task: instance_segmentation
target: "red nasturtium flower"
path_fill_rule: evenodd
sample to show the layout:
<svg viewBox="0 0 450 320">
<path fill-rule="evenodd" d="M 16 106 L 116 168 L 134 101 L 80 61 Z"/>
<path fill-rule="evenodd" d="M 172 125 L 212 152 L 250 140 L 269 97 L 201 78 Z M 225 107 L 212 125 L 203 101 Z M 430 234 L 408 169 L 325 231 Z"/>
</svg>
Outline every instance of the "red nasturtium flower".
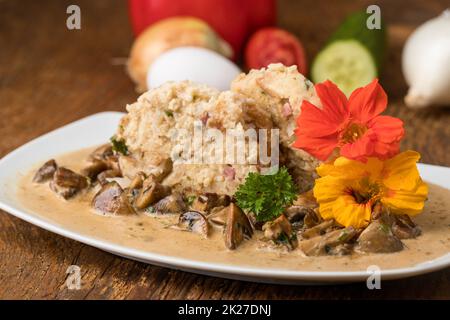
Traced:
<svg viewBox="0 0 450 320">
<path fill-rule="evenodd" d="M 387 107 L 387 95 L 376 79 L 369 84 L 354 91 L 348 100 L 343 92 L 339 90 L 337 86 L 329 80 L 315 85 L 316 91 L 322 105 L 321 109 L 307 101 L 303 101 L 301 114 L 297 117 L 297 127 L 295 131 L 296 139 L 293 146 L 304 150 L 322 161 L 327 160 L 335 149 L 339 149 L 341 155 L 347 158 L 355 160 L 366 161 L 367 157 L 375 157 L 383 160 L 391 157 L 399 152 L 399 143 L 404 134 L 403 122 L 399 119 L 393 117 L 380 115 Z"/>
</svg>

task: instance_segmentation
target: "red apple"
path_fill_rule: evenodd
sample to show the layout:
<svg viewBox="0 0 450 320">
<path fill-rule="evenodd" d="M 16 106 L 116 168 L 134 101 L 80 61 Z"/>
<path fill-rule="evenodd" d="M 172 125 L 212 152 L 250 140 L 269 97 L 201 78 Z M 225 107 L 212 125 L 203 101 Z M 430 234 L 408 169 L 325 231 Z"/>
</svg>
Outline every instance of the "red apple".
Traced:
<svg viewBox="0 0 450 320">
<path fill-rule="evenodd" d="M 245 60 L 246 64 L 249 69 L 258 69 L 266 66 L 271 63 L 282 63 L 288 66 L 293 65 L 297 65 L 299 72 L 306 75 L 308 70 L 305 52 L 301 43 L 296 36 L 280 28 L 263 28 L 256 32 L 250 39 L 245 50 Z"/>
</svg>

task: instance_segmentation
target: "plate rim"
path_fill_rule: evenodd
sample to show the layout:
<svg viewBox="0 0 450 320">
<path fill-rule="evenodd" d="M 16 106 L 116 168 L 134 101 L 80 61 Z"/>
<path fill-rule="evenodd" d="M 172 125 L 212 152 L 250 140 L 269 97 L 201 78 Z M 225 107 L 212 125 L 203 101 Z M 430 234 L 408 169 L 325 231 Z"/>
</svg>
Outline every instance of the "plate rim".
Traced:
<svg viewBox="0 0 450 320">
<path fill-rule="evenodd" d="M 359 281 L 366 280 L 370 273 L 366 271 L 315 271 L 287 270 L 246 266 L 238 266 L 219 263 L 205 262 L 144 251 L 116 244 L 91 236 L 81 234 L 59 226 L 49 221 L 34 215 L 28 210 L 15 207 L 3 202 L 0 197 L 0 209 L 22 220 L 59 235 L 97 248 L 120 256 L 150 264 L 197 273 L 212 275 L 224 278 L 234 278 L 228 275 L 251 281 L 276 283 L 278 279 L 282 283 L 287 283 L 297 284 L 304 281 L 321 282 Z M 420 263 L 410 267 L 390 269 L 381 269 L 381 280 L 398 279 L 436 271 L 450 266 L 450 252 L 440 257 Z M 44 141 L 53 135 L 62 133 L 70 127 L 81 125 L 89 120 L 95 120 L 95 118 L 114 117 L 118 119 L 125 113 L 112 111 L 97 113 L 83 118 L 46 133 L 23 144 L 0 159 L 0 170 L 7 161 L 9 161 L 25 150 L 33 144 Z M 431 166 L 441 170 L 450 170 L 448 167 L 425 164 L 418 165 L 420 171 L 425 170 Z"/>
</svg>

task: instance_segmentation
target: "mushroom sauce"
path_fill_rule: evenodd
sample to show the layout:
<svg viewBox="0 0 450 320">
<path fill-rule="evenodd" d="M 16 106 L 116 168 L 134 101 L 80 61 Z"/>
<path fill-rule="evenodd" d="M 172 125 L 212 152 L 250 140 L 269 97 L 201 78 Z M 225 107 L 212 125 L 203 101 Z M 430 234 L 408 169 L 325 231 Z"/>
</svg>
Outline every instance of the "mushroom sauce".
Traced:
<svg viewBox="0 0 450 320">
<path fill-rule="evenodd" d="M 67 200 L 55 194 L 55 189 L 50 189 L 47 183 L 37 183 L 32 181 L 37 168 L 22 177 L 17 191 L 18 197 L 24 206 L 51 222 L 80 234 L 131 248 L 169 256 L 199 261 L 253 267 L 309 271 L 341 271 L 364 270 L 371 265 L 376 265 L 383 269 L 409 267 L 442 256 L 450 251 L 450 216 L 447 211 L 450 206 L 450 191 L 446 189 L 430 184 L 429 199 L 422 214 L 414 218 L 414 222 L 421 228 L 421 234 L 414 238 L 402 239 L 403 247 L 401 251 L 390 253 L 364 253 L 356 251 L 345 255 L 329 255 L 307 256 L 298 248 L 291 250 L 284 248 L 275 248 L 263 240 L 264 232 L 257 229 L 246 235 L 251 238 L 243 240 L 235 250 L 229 250 L 230 246 L 224 244 L 224 234 L 223 227 L 212 226 L 207 237 L 195 232 L 184 231 L 175 226 L 181 222 L 180 214 L 162 214 L 148 213 L 142 210 L 134 214 L 120 215 L 102 215 L 92 208 L 92 200 L 100 188 L 87 188 Z M 58 164 L 78 172 L 86 166 L 86 160 L 93 149 L 89 148 L 63 155 L 55 159 Z M 191 219 L 189 215 L 184 219 Z"/>
</svg>

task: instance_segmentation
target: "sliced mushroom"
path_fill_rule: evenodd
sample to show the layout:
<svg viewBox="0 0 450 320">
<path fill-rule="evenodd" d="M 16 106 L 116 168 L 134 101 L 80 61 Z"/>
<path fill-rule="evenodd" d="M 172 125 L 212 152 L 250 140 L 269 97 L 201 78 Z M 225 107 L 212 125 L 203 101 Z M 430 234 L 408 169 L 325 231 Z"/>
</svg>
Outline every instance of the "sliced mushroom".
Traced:
<svg viewBox="0 0 450 320">
<path fill-rule="evenodd" d="M 285 209 L 285 214 L 289 221 L 292 223 L 303 221 L 306 215 L 315 215 L 315 213 L 313 209 L 300 205 L 294 205 L 289 207 Z"/>
<path fill-rule="evenodd" d="M 129 188 L 132 189 L 139 189 L 143 187 L 143 183 L 146 178 L 145 174 L 142 172 L 138 172 L 131 182 Z"/>
<path fill-rule="evenodd" d="M 186 230 L 203 235 L 205 237 L 207 237 L 209 232 L 209 226 L 207 220 L 204 215 L 199 212 L 195 211 L 189 211 L 180 215 L 179 220 L 177 227 Z"/>
<path fill-rule="evenodd" d="M 220 195 L 213 207 L 219 207 L 223 206 L 225 207 L 229 205 L 231 201 L 231 197 L 227 195 Z"/>
<path fill-rule="evenodd" d="M 197 197 L 196 198 L 191 206 L 193 210 L 203 212 L 210 212 L 213 208 L 222 206 L 225 207 L 229 205 L 230 201 L 230 197 L 227 195 L 219 195 L 215 193 L 206 193 Z"/>
<path fill-rule="evenodd" d="M 121 172 L 113 169 L 109 169 L 102 172 L 97 175 L 97 179 L 101 185 L 104 185 L 108 183 L 108 180 L 106 179 L 111 178 L 122 177 L 122 176 Z"/>
<path fill-rule="evenodd" d="M 251 224 L 255 230 L 262 231 L 262 226 L 263 228 L 264 222 L 262 221 L 258 221 L 255 214 L 251 212 L 250 211 L 247 215 L 248 218 Z"/>
<path fill-rule="evenodd" d="M 217 196 L 217 194 L 212 193 L 211 196 L 208 197 L 207 195 L 201 195 L 196 197 L 191 206 L 192 209 L 196 211 L 205 212 L 207 211 L 208 201 L 209 200 L 211 200 L 213 196 Z"/>
<path fill-rule="evenodd" d="M 227 248 L 232 250 L 237 248 L 244 239 L 249 239 L 253 234 L 253 230 L 252 226 L 245 213 L 234 203 L 230 203 L 230 204 L 227 208 L 228 212 L 227 215 L 227 219 L 225 231 L 225 244 Z"/>
<path fill-rule="evenodd" d="M 392 226 L 392 231 L 395 236 L 400 239 L 406 239 L 415 238 L 421 234 L 421 230 L 411 219 L 408 215 L 396 215 L 395 220 Z"/>
<path fill-rule="evenodd" d="M 266 223 L 262 228 L 264 232 L 264 236 L 266 239 L 274 241 L 277 244 L 285 245 L 291 250 L 297 247 L 298 243 L 296 234 L 293 229 L 291 224 L 285 215 L 281 215 L 281 216 L 274 220 Z"/>
<path fill-rule="evenodd" d="M 207 217 L 208 221 L 213 225 L 220 227 L 224 227 L 226 224 L 228 213 L 228 207 L 216 207 L 212 209 L 210 213 Z"/>
<path fill-rule="evenodd" d="M 320 215 L 314 210 L 308 210 L 304 218 L 304 226 L 307 228 L 311 228 L 319 224 L 323 221 Z"/>
<path fill-rule="evenodd" d="M 166 158 L 158 167 L 158 168 L 157 172 L 152 173 L 157 181 L 160 182 L 172 172 L 173 168 L 173 163 L 171 158 Z"/>
<path fill-rule="evenodd" d="M 361 234 L 357 240 L 358 245 L 357 248 L 358 250 L 363 252 L 378 253 L 384 253 L 395 252 L 399 251 L 403 249 L 403 244 L 393 233 L 390 225 L 378 219 L 379 220 L 373 220 L 368 226 Z"/>
<path fill-rule="evenodd" d="M 378 219 L 382 217 L 384 208 L 383 207 L 381 203 L 382 202 L 376 202 L 374 206 L 373 207 L 371 215 L 372 219 L 373 220 L 374 220 Z"/>
<path fill-rule="evenodd" d="M 326 234 L 328 230 L 334 226 L 335 226 L 335 221 L 332 219 L 328 220 L 326 220 L 323 222 L 311 228 L 305 229 L 301 234 L 302 238 L 308 239 Z"/>
<path fill-rule="evenodd" d="M 142 165 L 141 166 L 137 160 L 130 156 L 124 155 L 119 155 L 118 160 L 118 165 L 121 170 L 121 172 L 129 178 L 132 179 L 140 172 L 145 171 L 145 169 Z"/>
<path fill-rule="evenodd" d="M 187 207 L 184 201 L 182 196 L 178 193 L 174 193 L 172 194 L 167 196 L 160 200 L 155 204 L 154 203 L 153 207 L 156 213 L 181 213 L 186 211 Z"/>
<path fill-rule="evenodd" d="M 152 174 L 148 174 L 150 175 L 145 175 L 147 176 L 143 179 L 142 188 L 146 188 L 150 186 L 152 186 L 150 185 L 156 182 L 159 182 L 157 178 Z M 138 173 L 139 175 L 139 172 Z"/>
<path fill-rule="evenodd" d="M 65 199 L 68 199 L 72 197 L 77 193 L 88 186 L 87 179 L 83 176 L 63 167 L 59 167 L 55 172 L 52 180 L 50 183 L 50 187 L 53 191 L 61 196 Z"/>
<path fill-rule="evenodd" d="M 170 187 L 161 184 L 157 182 L 151 182 L 148 186 L 144 186 L 140 191 L 136 198 L 135 203 L 136 208 L 141 209 L 147 208 L 149 206 L 165 197 L 170 194 L 171 190 Z"/>
<path fill-rule="evenodd" d="M 112 149 L 112 145 L 108 143 L 109 144 L 106 144 L 102 145 L 94 150 L 89 156 L 90 159 L 93 160 L 98 160 L 103 161 L 113 156 L 114 154 Z"/>
<path fill-rule="evenodd" d="M 81 174 L 88 177 L 93 181 L 97 179 L 98 174 L 108 169 L 108 168 L 107 164 L 103 161 L 99 160 L 93 160 L 89 165 L 81 170 Z"/>
<path fill-rule="evenodd" d="M 313 209 L 318 207 L 318 204 L 313 194 L 313 191 L 311 190 L 298 195 L 298 196 L 296 200 L 294 201 L 293 205 L 295 206 L 299 206 L 311 208 Z"/>
<path fill-rule="evenodd" d="M 128 199 L 127 194 L 121 187 L 117 182 L 113 181 L 104 185 L 94 197 L 92 201 L 92 207 L 99 212 L 103 214 L 118 215 L 127 215 L 134 214 L 135 212 L 130 203 Z"/>
<path fill-rule="evenodd" d="M 336 254 L 336 247 L 342 244 L 347 243 L 353 239 L 357 235 L 357 231 L 351 226 L 346 228 L 332 231 L 324 235 L 316 237 L 299 242 L 299 246 L 302 251 L 308 256 L 316 256 Z"/>
<path fill-rule="evenodd" d="M 334 247 L 328 248 L 329 252 L 328 253 L 329 255 L 333 255 L 340 256 L 349 255 L 352 253 L 354 245 L 350 243 L 342 243 L 344 244 L 340 244 Z"/>
<path fill-rule="evenodd" d="M 108 168 L 109 169 L 114 170 L 118 172 L 120 172 L 120 176 L 122 176 L 122 169 L 121 171 L 120 165 L 118 161 L 118 156 L 114 155 L 106 159 L 105 162 Z"/>
<path fill-rule="evenodd" d="M 58 166 L 56 162 L 53 158 L 42 165 L 35 174 L 33 178 L 33 182 L 42 183 L 47 181 L 53 178 L 53 176 L 56 171 Z"/>
</svg>

